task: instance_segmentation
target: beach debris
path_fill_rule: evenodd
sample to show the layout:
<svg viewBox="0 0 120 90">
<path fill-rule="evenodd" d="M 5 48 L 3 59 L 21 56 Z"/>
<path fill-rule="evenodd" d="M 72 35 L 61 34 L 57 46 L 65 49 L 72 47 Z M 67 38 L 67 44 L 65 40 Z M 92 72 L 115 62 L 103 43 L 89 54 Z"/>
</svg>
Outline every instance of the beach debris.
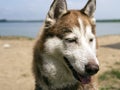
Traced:
<svg viewBox="0 0 120 90">
<path fill-rule="evenodd" d="M 5 47 L 6 49 L 11 47 L 11 45 L 7 43 L 3 45 L 4 49 Z"/>
</svg>

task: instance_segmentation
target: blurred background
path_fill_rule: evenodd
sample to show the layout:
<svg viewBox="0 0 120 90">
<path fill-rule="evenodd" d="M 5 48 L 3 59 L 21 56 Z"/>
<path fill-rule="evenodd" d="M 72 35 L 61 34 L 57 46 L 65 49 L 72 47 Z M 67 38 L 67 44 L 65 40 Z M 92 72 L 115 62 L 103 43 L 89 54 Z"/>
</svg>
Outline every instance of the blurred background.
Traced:
<svg viewBox="0 0 120 90">
<path fill-rule="evenodd" d="M 37 34 L 40 29 L 40 27 L 45 18 L 51 4 L 53 0 L 0 0 L 0 36 L 22 36 L 35 38 Z M 120 0 L 97 0 L 97 8 L 95 16 L 97 21 L 97 36 L 102 36 L 107 35 L 120 34 L 120 29 L 120 9 L 119 11 L 120 5 Z M 68 5 L 68 9 L 81 9 L 86 4 L 87 0 L 67 0 Z"/>
<path fill-rule="evenodd" d="M 35 42 L 34 38 L 36 38 L 42 24 L 45 19 L 46 15 L 53 0 L 0 0 L 0 90 L 34 90 L 34 78 L 32 72 L 32 64 L 33 52 L 32 54 L 34 44 Z M 96 0 L 97 2 L 97 7 L 95 15 L 95 17 L 97 21 L 97 28 L 98 46 L 97 55 L 100 62 L 100 70 L 98 74 L 98 79 L 99 85 L 98 83 L 99 90 L 120 90 L 120 9 L 120 0 Z M 87 1 L 88 0 L 67 0 L 68 8 L 69 9 L 79 9 L 79 10 L 83 8 Z"/>
</svg>

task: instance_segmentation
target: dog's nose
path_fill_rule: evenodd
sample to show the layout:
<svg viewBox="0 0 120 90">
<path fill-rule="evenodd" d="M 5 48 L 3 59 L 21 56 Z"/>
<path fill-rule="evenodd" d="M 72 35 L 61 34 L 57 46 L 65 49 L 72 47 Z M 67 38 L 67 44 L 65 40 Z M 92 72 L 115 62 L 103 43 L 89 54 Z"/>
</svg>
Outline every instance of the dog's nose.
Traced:
<svg viewBox="0 0 120 90">
<path fill-rule="evenodd" d="M 86 72 L 90 75 L 92 75 L 96 74 L 99 70 L 99 66 L 96 64 L 92 63 L 88 63 L 85 67 Z"/>
</svg>

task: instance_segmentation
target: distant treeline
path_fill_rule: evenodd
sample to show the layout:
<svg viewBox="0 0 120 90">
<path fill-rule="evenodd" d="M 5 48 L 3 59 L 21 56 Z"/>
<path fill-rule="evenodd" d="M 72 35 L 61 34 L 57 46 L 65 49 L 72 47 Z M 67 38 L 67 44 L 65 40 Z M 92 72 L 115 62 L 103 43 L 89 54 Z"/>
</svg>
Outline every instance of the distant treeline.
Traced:
<svg viewBox="0 0 120 90">
<path fill-rule="evenodd" d="M 20 23 L 25 22 L 43 22 L 45 20 L 10 20 L 4 19 L 0 19 L 0 22 L 11 22 L 9 23 L 14 22 L 22 22 Z M 120 19 L 107 19 L 109 20 L 105 19 L 107 20 L 95 20 L 98 22 L 120 22 Z"/>
<path fill-rule="evenodd" d="M 109 20 L 105 19 L 107 20 L 95 20 L 98 22 L 120 22 L 120 19 L 107 19 Z"/>
<path fill-rule="evenodd" d="M 12 20 L 0 19 L 0 22 L 11 22 L 9 23 L 16 22 L 22 22 L 20 23 L 25 22 L 43 22 L 45 20 Z"/>
</svg>

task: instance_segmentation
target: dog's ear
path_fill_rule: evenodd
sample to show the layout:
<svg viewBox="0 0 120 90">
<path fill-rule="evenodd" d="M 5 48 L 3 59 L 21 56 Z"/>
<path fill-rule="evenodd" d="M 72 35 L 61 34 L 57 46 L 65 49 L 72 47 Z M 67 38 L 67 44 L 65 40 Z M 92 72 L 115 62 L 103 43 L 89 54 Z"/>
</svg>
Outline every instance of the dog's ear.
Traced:
<svg viewBox="0 0 120 90">
<path fill-rule="evenodd" d="M 96 0 L 89 0 L 86 5 L 82 10 L 82 12 L 89 16 L 90 17 L 94 17 L 94 15 L 96 8 Z"/>
<path fill-rule="evenodd" d="M 47 26 L 49 26 L 53 25 L 56 21 L 58 19 L 64 14 L 67 12 L 67 7 L 66 0 L 54 0 L 51 6 L 47 16 L 46 21 Z"/>
</svg>

